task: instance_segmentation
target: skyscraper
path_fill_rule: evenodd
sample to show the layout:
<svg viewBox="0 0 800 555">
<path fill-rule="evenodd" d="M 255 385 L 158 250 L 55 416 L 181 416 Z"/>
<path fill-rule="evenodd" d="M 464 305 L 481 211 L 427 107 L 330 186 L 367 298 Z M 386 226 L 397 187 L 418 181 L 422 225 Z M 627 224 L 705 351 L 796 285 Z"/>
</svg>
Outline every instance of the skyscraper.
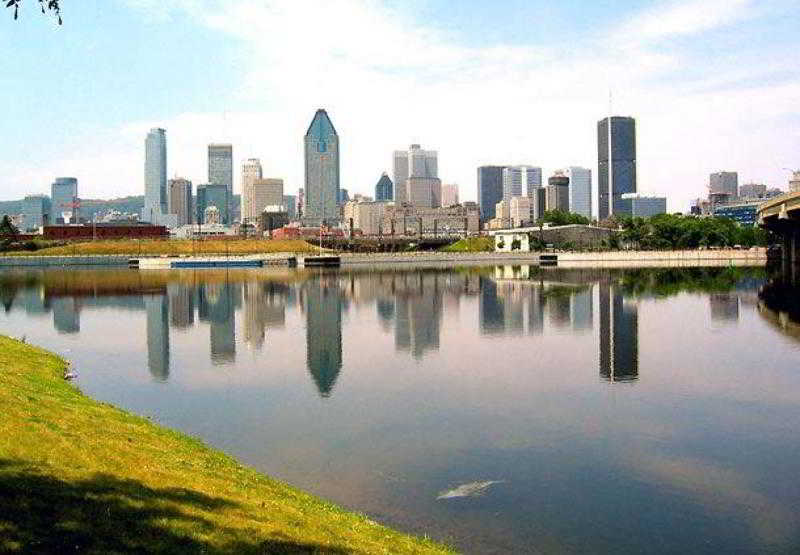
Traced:
<svg viewBox="0 0 800 555">
<path fill-rule="evenodd" d="M 445 207 L 457 205 L 459 204 L 459 192 L 457 184 L 442 184 L 441 205 Z"/>
<path fill-rule="evenodd" d="M 52 210 L 50 198 L 45 195 L 29 195 L 24 198 L 22 203 L 23 209 L 24 224 L 23 231 L 36 231 L 40 226 L 49 225 L 51 218 L 50 214 Z"/>
<path fill-rule="evenodd" d="M 252 208 L 255 221 L 267 206 L 282 206 L 284 203 L 284 197 L 283 193 L 284 187 L 283 179 L 270 178 L 256 180 L 253 184 L 253 197 Z"/>
<path fill-rule="evenodd" d="M 533 197 L 533 189 L 537 188 L 542 186 L 542 171 L 540 167 L 522 165 L 504 167 L 502 171 L 503 189 L 503 200 L 510 201 L 512 197 L 525 195 Z"/>
<path fill-rule="evenodd" d="M 635 122 L 634 118 L 628 117 L 613 116 L 599 121 L 597 125 L 598 135 L 598 198 L 599 208 L 598 219 L 605 219 L 610 216 L 624 211 L 620 205 L 622 194 L 637 192 L 636 165 L 636 141 Z"/>
<path fill-rule="evenodd" d="M 393 157 L 393 166 L 395 202 L 399 205 L 406 203 L 422 207 L 439 207 L 441 203 L 441 182 L 438 177 L 438 155 L 436 151 L 424 151 L 419 144 L 412 144 L 408 151 L 395 151 Z"/>
<path fill-rule="evenodd" d="M 79 219 L 78 206 L 78 180 L 73 177 L 58 177 L 51 186 L 51 202 L 52 214 L 51 219 L 53 224 L 77 223 Z"/>
<path fill-rule="evenodd" d="M 177 225 L 181 226 L 193 223 L 192 212 L 192 182 L 183 178 L 176 178 L 168 180 L 168 212 L 177 216 Z"/>
<path fill-rule="evenodd" d="M 337 204 L 340 186 L 340 164 L 339 137 L 325 109 L 318 109 L 304 137 L 305 161 L 305 179 L 303 217 L 308 221 L 312 222 L 334 221 L 338 219 L 339 212 Z"/>
<path fill-rule="evenodd" d="M 375 201 L 390 201 L 394 199 L 393 182 L 388 176 L 388 174 L 384 172 L 375 186 Z"/>
<path fill-rule="evenodd" d="M 145 139 L 145 191 L 144 206 L 141 220 L 157 224 L 161 222 L 161 216 L 168 213 L 167 198 L 167 163 L 166 140 L 166 130 L 159 128 L 152 128 Z"/>
<path fill-rule="evenodd" d="M 546 207 L 548 211 L 552 210 L 569 211 L 569 178 L 565 176 L 562 171 L 556 171 L 548 180 L 548 184 L 546 188 Z"/>
<path fill-rule="evenodd" d="M 225 212 L 221 212 L 223 223 L 228 224 L 232 223 L 232 218 L 231 209 L 233 193 L 233 167 L 232 144 L 212 144 L 208 144 L 208 184 L 225 185 L 227 189 L 228 198 Z"/>
<path fill-rule="evenodd" d="M 488 221 L 495 218 L 495 208 L 497 203 L 503 200 L 503 172 L 504 166 L 482 166 L 477 169 L 477 196 L 480 213 L 482 221 Z"/>
<path fill-rule="evenodd" d="M 581 167 L 571 166 L 565 172 L 569 179 L 569 211 L 573 213 L 581 215 L 591 220 L 592 216 L 592 182 L 591 169 Z"/>
<path fill-rule="evenodd" d="M 709 190 L 710 194 L 723 194 L 728 195 L 731 197 L 737 197 L 738 193 L 738 172 L 732 172 L 720 171 L 709 175 Z"/>
<path fill-rule="evenodd" d="M 229 223 L 224 220 L 224 214 L 228 213 L 228 196 L 227 187 L 223 184 L 203 184 L 197 186 L 196 211 L 196 223 L 211 223 L 206 221 L 205 214 L 206 209 L 212 206 L 216 208 L 220 219 L 220 223 L 224 224 Z"/>
<path fill-rule="evenodd" d="M 253 204 L 254 197 L 254 193 L 253 185 L 256 180 L 262 179 L 263 175 L 262 167 L 259 159 L 255 158 L 250 158 L 242 164 L 241 193 L 241 221 L 255 223 L 258 215 Z"/>
</svg>

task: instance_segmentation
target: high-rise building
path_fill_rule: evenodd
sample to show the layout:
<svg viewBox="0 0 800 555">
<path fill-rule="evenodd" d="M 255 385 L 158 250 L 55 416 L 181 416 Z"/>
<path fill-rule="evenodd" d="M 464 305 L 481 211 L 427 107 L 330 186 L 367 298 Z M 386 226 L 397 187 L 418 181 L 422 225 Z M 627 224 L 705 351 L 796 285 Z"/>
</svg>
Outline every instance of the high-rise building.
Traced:
<svg viewBox="0 0 800 555">
<path fill-rule="evenodd" d="M 547 209 L 547 190 L 545 187 L 535 188 L 532 198 L 532 202 L 531 211 L 532 211 L 531 218 L 534 223 L 542 219 Z"/>
<path fill-rule="evenodd" d="M 22 208 L 24 227 L 23 231 L 37 231 L 39 227 L 50 224 L 51 204 L 50 198 L 45 195 L 30 195 L 23 198 Z"/>
<path fill-rule="evenodd" d="M 532 204 L 533 198 L 526 196 L 515 196 L 511 198 L 509 205 L 510 218 L 512 227 L 519 227 L 526 226 L 531 224 Z"/>
<path fill-rule="evenodd" d="M 258 213 L 253 203 L 255 192 L 253 186 L 256 180 L 262 179 L 263 175 L 262 167 L 259 159 L 252 158 L 245 161 L 242 165 L 241 192 L 241 221 L 246 222 L 255 223 L 258 217 Z"/>
<path fill-rule="evenodd" d="M 598 135 L 598 219 L 603 220 L 614 214 L 620 213 L 620 204 L 622 194 L 637 192 L 636 163 L 636 135 L 634 118 L 615 116 L 598 121 L 597 125 Z"/>
<path fill-rule="evenodd" d="M 283 188 L 283 179 L 269 178 L 265 179 L 258 179 L 252 184 L 253 194 L 251 208 L 255 217 L 252 223 L 257 223 L 258 217 L 264 210 L 268 206 L 283 206 L 284 201 Z"/>
<path fill-rule="evenodd" d="M 219 219 L 218 223 L 227 224 L 224 215 L 228 213 L 228 190 L 226 185 L 222 184 L 203 184 L 197 186 L 196 207 L 196 223 L 213 223 L 206 220 L 206 210 L 212 206 L 216 209 Z"/>
<path fill-rule="evenodd" d="M 482 166 L 477 169 L 477 196 L 481 219 L 485 222 L 496 218 L 495 210 L 496 204 L 503 199 L 503 174 L 504 166 Z"/>
<path fill-rule="evenodd" d="M 77 223 L 79 220 L 78 181 L 75 177 L 58 177 L 51 186 L 51 204 L 52 212 L 51 219 L 54 224 Z"/>
<path fill-rule="evenodd" d="M 318 109 L 305 135 L 304 141 L 305 157 L 305 178 L 303 216 L 307 221 L 337 221 L 340 213 L 337 204 L 339 196 L 340 182 L 340 164 L 339 137 L 325 109 Z"/>
<path fill-rule="evenodd" d="M 153 128 L 147 135 L 145 142 L 145 191 L 144 206 L 141 220 L 157 224 L 161 223 L 161 216 L 168 213 L 167 198 L 167 163 L 166 140 L 166 130 L 159 128 Z"/>
<path fill-rule="evenodd" d="M 546 207 L 548 211 L 554 210 L 565 211 L 569 211 L 569 178 L 561 171 L 556 171 L 548 180 L 548 184 L 546 187 Z"/>
<path fill-rule="evenodd" d="M 392 201 L 394 198 L 393 183 L 388 174 L 384 172 L 375 186 L 375 201 Z"/>
<path fill-rule="evenodd" d="M 193 223 L 192 212 L 192 182 L 183 178 L 175 178 L 168 181 L 168 213 L 173 214 L 177 216 L 177 225 L 181 226 Z"/>
<path fill-rule="evenodd" d="M 709 181 L 709 194 L 722 194 L 729 195 L 730 198 L 735 198 L 738 194 L 738 172 L 731 172 L 722 171 L 710 174 Z"/>
<path fill-rule="evenodd" d="M 503 172 L 503 200 L 510 201 L 512 197 L 525 195 L 533 197 L 533 190 L 542 186 L 542 171 L 540 167 L 522 165 L 504 167 Z"/>
<path fill-rule="evenodd" d="M 667 213 L 667 202 L 666 197 L 661 197 L 637 193 L 623 194 L 621 201 L 622 209 L 624 214 L 636 217 L 649 217 Z"/>
<path fill-rule="evenodd" d="M 338 197 L 337 202 L 340 206 L 350 201 L 349 191 L 348 190 L 344 188 L 340 188 Z"/>
<path fill-rule="evenodd" d="M 208 184 L 225 185 L 227 189 L 228 198 L 226 207 L 224 211 L 221 210 L 221 216 L 223 223 L 228 224 L 232 223 L 232 214 L 231 210 L 233 197 L 233 167 L 232 144 L 217 144 L 213 143 L 208 145 Z"/>
<path fill-rule="evenodd" d="M 290 221 L 294 221 L 298 218 L 297 205 L 297 195 L 284 195 L 283 200 L 283 204 L 286 209 L 287 215 Z"/>
<path fill-rule="evenodd" d="M 408 203 L 416 206 L 432 208 L 441 206 L 441 182 L 438 177 L 438 155 L 436 151 L 428 151 L 421 149 L 420 144 L 412 144 L 408 151 L 395 151 L 393 158 L 394 191 L 396 204 Z"/>
<path fill-rule="evenodd" d="M 571 166 L 565 172 L 569 179 L 569 211 L 573 213 L 581 215 L 591 220 L 592 216 L 592 182 L 591 169 L 581 167 Z"/>
<path fill-rule="evenodd" d="M 459 204 L 459 192 L 457 184 L 442 184 L 441 202 L 441 206 L 445 207 L 452 206 Z"/>
<path fill-rule="evenodd" d="M 749 183 L 747 184 L 743 184 L 739 186 L 739 190 L 738 197 L 745 199 L 760 198 L 764 198 L 766 195 L 767 188 L 766 184 Z"/>
</svg>

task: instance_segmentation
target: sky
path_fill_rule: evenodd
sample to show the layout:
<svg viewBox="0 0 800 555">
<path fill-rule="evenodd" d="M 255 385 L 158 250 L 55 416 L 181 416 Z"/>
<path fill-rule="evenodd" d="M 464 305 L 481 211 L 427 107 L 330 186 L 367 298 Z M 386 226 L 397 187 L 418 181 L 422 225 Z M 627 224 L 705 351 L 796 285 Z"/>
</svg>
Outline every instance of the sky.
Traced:
<svg viewBox="0 0 800 555">
<path fill-rule="evenodd" d="M 303 136 L 317 108 L 326 108 L 340 136 L 342 188 L 371 196 L 382 171 L 391 174 L 392 152 L 416 143 L 439 153 L 440 179 L 459 185 L 462 200 L 476 200 L 476 167 L 489 164 L 542 166 L 545 176 L 573 164 L 597 170 L 597 121 L 611 112 L 636 117 L 638 191 L 667 195 L 669 211 L 687 211 L 691 200 L 706 194 L 709 172 L 738 170 L 740 183 L 755 181 L 786 189 L 790 168 L 800 168 L 800 72 L 798 68 L 800 4 L 795 0 L 679 0 L 660 2 L 629 0 L 447 0 L 62 0 L 63 26 L 38 11 L 38 2 L 26 0 L 18 21 L 0 12 L 0 47 L 3 61 L 0 172 L 0 200 L 16 199 L 31 193 L 47 193 L 55 176 L 77 176 L 82 198 L 110 198 L 143 193 L 144 137 L 152 126 L 167 129 L 168 175 L 187 177 L 196 185 L 207 181 L 206 145 L 214 141 L 234 144 L 235 192 L 240 192 L 241 161 L 260 157 L 266 176 L 283 178 L 287 195 L 303 186 Z"/>
</svg>

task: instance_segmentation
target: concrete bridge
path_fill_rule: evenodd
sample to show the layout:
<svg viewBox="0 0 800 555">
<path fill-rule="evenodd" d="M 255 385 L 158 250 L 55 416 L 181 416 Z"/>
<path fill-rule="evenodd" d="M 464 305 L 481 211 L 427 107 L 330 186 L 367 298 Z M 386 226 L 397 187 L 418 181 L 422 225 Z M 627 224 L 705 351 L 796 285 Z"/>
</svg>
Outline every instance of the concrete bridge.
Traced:
<svg viewBox="0 0 800 555">
<path fill-rule="evenodd" d="M 772 232 L 779 238 L 782 249 L 783 263 L 793 266 L 800 264 L 800 191 L 795 191 L 773 198 L 760 205 L 758 209 L 758 224 L 765 229 Z"/>
</svg>

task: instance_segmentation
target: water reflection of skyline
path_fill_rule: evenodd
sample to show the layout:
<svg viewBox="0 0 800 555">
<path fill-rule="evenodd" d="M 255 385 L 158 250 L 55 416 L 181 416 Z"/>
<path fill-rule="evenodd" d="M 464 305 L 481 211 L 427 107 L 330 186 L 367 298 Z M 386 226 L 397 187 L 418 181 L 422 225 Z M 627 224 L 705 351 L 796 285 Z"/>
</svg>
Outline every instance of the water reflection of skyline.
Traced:
<svg viewBox="0 0 800 555">
<path fill-rule="evenodd" d="M 6 312 L 19 305 L 29 314 L 42 316 L 52 311 L 53 325 L 58 334 L 79 335 L 81 311 L 109 307 L 145 312 L 147 367 L 154 381 L 168 381 L 170 373 L 170 330 L 180 333 L 207 324 L 210 363 L 219 366 L 235 364 L 238 347 L 243 345 L 254 353 L 269 352 L 269 331 L 286 329 L 288 311 L 296 311 L 306 324 L 306 367 L 320 397 L 330 397 L 344 364 L 342 324 L 349 310 L 372 305 L 380 333 L 392 336 L 395 350 L 417 361 L 440 350 L 444 326 L 458 315 L 466 298 L 476 307 L 478 331 L 482 336 L 512 338 L 548 334 L 585 334 L 597 330 L 599 377 L 610 382 L 632 382 L 639 378 L 638 301 L 627 295 L 624 283 L 609 272 L 578 270 L 546 271 L 525 266 L 506 266 L 459 272 L 440 270 L 377 272 L 329 272 L 297 275 L 299 279 L 276 279 L 256 273 L 175 274 L 151 281 L 135 273 L 105 274 L 120 280 L 94 284 L 39 274 L 40 280 L 27 277 L 15 288 L 3 287 L 3 302 Z M 749 288 L 709 294 L 711 320 L 738 321 L 741 303 L 754 303 Z M 237 313 L 241 319 L 237 336 Z"/>
</svg>

